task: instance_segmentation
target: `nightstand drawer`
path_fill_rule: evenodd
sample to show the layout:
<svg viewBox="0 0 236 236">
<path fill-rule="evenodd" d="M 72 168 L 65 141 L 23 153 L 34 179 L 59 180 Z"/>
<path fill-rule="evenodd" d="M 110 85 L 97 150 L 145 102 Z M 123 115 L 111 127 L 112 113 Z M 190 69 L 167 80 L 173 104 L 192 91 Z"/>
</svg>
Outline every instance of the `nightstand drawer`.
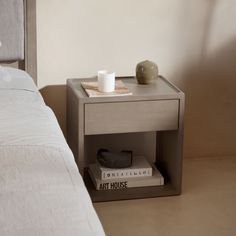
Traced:
<svg viewBox="0 0 236 236">
<path fill-rule="evenodd" d="M 85 135 L 100 134 L 119 133 L 138 132 L 142 132 L 162 130 L 173 130 L 178 129 L 178 118 L 179 100 L 157 100 L 155 101 L 148 101 L 126 102 L 102 103 L 85 104 Z"/>
</svg>

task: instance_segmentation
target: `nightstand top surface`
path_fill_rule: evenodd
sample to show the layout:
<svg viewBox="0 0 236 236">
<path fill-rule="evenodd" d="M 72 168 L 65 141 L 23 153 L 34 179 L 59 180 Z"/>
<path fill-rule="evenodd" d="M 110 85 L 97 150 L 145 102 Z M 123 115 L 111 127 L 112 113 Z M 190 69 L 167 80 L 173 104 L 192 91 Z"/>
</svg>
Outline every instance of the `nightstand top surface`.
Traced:
<svg viewBox="0 0 236 236">
<path fill-rule="evenodd" d="M 79 99 L 85 102 L 95 102 L 130 101 L 140 100 L 161 99 L 177 99 L 183 97 L 183 92 L 170 82 L 166 79 L 161 76 L 157 80 L 150 84 L 146 85 L 141 85 L 137 83 L 136 77 L 116 77 L 117 80 L 121 79 L 129 89 L 132 93 L 132 95 L 125 96 L 107 97 L 88 97 L 88 96 L 81 85 L 81 82 L 87 81 L 96 81 L 96 78 L 78 79 L 67 79 L 67 85 L 72 88 L 76 95 Z"/>
</svg>

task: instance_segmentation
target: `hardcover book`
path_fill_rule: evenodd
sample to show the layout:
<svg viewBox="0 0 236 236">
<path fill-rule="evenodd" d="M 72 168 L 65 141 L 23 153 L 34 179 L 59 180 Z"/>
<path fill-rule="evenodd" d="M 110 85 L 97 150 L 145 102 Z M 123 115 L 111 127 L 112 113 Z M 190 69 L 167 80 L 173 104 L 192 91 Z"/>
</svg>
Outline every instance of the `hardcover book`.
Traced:
<svg viewBox="0 0 236 236">
<path fill-rule="evenodd" d="M 115 83 L 115 90 L 112 92 L 105 93 L 98 90 L 98 82 L 81 82 L 81 84 L 85 91 L 89 97 L 108 97 L 119 96 L 123 96 L 132 95 L 132 94 L 127 86 L 120 80 L 116 80 Z"/>
<path fill-rule="evenodd" d="M 152 176 L 152 168 L 144 156 L 137 156 L 133 158 L 133 162 L 131 167 L 128 168 L 116 169 L 107 168 L 100 165 L 98 161 L 96 164 L 96 165 L 98 172 L 99 177 L 101 180 L 123 178 L 141 177 L 148 176 Z"/>
<path fill-rule="evenodd" d="M 148 177 L 129 178 L 125 179 L 119 179 L 101 180 L 99 177 L 98 172 L 96 166 L 96 164 L 91 164 L 89 167 L 88 171 L 96 189 L 97 190 L 114 190 L 125 189 L 134 187 L 138 187 L 157 186 L 164 185 L 164 178 L 155 166 L 153 166 L 153 175 Z"/>
</svg>

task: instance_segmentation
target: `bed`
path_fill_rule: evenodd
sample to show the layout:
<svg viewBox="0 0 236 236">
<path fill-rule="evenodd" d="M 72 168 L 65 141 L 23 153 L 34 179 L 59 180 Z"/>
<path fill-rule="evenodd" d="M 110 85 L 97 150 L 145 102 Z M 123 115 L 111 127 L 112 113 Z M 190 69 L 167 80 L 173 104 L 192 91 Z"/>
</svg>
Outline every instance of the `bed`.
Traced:
<svg viewBox="0 0 236 236">
<path fill-rule="evenodd" d="M 26 236 L 30 235 L 72 235 L 88 236 L 93 235 L 105 235 L 103 228 L 96 213 L 77 167 L 75 163 L 73 155 L 67 144 L 54 114 L 50 108 L 46 106 L 41 95 L 32 78 L 28 73 L 22 70 L 4 66 L 0 66 L 0 236 L 22 235 Z M 8 51 L 0 49 L 0 61 L 24 60 L 22 64 L 27 65 L 25 60 L 26 52 L 22 53 L 22 42 L 18 46 L 19 40 L 17 29 L 16 27 L 17 43 L 11 42 L 15 45 L 7 44 Z M 4 7 L 9 11 L 14 10 L 14 14 L 22 14 L 22 12 L 17 12 L 16 9 L 22 9 L 25 14 L 27 7 L 26 2 L 19 0 L 0 0 L 1 8 Z M 8 31 L 4 34 L 3 47 L 6 40 Z M 0 42 L 1 38 L 2 27 L 7 27 L 0 24 Z M 3 14 L 0 14 L 0 23 L 2 19 Z M 19 22 L 19 16 L 15 18 Z M 20 50 L 15 49 L 20 46 Z"/>
</svg>

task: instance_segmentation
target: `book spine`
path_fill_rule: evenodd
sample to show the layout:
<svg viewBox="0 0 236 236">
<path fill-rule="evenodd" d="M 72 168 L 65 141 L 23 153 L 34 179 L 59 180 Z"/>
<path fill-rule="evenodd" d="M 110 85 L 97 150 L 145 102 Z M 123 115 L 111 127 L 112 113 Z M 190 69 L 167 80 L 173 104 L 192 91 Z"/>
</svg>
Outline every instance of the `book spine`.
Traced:
<svg viewBox="0 0 236 236">
<path fill-rule="evenodd" d="M 98 182 L 94 181 L 94 184 L 96 188 L 96 190 L 118 190 L 130 188 L 137 187 L 142 187 L 155 186 L 159 186 L 164 184 L 164 180 L 161 176 L 159 179 L 155 179 L 155 181 L 145 183 L 147 182 L 143 181 L 134 181 L 134 182 L 129 180 L 111 181 L 100 181 Z"/>
<path fill-rule="evenodd" d="M 98 166 L 99 175 L 102 180 L 114 179 L 121 178 L 121 179 L 124 178 L 139 177 L 143 177 L 152 176 L 152 169 L 151 167 L 149 168 L 131 169 L 123 170 L 118 170 L 112 171 L 114 170 L 106 171 L 102 171 Z"/>
</svg>

